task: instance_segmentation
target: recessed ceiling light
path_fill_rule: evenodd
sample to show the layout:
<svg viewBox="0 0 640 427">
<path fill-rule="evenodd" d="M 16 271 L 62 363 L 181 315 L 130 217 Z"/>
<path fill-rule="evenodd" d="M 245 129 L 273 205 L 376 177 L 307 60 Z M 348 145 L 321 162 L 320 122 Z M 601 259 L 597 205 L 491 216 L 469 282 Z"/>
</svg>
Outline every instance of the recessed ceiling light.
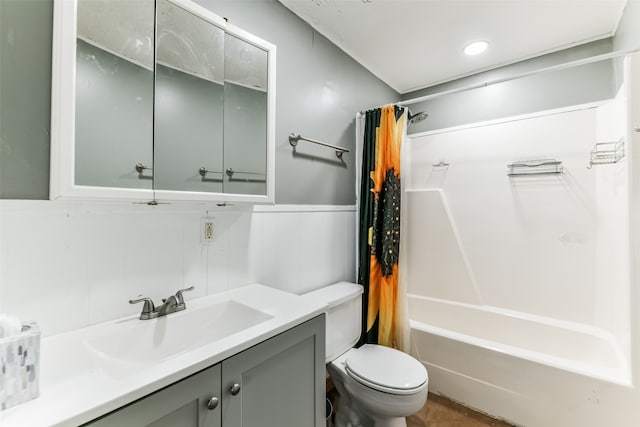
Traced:
<svg viewBox="0 0 640 427">
<path fill-rule="evenodd" d="M 483 52 L 487 49 L 488 45 L 488 43 L 484 41 L 479 41 L 471 43 L 464 48 L 464 53 L 467 55 L 472 56 L 477 55 Z"/>
</svg>

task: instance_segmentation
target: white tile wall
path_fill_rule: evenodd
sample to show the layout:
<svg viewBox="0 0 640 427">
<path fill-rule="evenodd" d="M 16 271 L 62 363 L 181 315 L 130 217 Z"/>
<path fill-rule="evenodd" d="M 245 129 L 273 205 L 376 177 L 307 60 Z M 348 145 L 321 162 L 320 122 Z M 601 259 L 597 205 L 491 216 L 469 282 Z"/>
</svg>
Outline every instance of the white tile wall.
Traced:
<svg viewBox="0 0 640 427">
<path fill-rule="evenodd" d="M 142 293 L 158 301 L 180 288 L 195 285 L 196 289 L 187 299 L 206 295 L 255 282 L 300 294 L 340 280 L 354 280 L 355 210 L 354 206 L 278 206 L 231 208 L 162 205 L 156 206 L 67 202 L 0 200 L 0 311 L 37 321 L 46 336 L 139 312 L 140 307 L 129 305 L 128 300 Z M 213 243 L 203 243 L 200 233 L 205 216 L 214 221 L 215 235 Z"/>
<path fill-rule="evenodd" d="M 325 211 L 296 210 L 296 206 L 280 212 L 264 211 L 254 213 L 254 228 L 263 230 L 255 235 L 255 248 L 263 248 L 255 254 L 256 280 L 261 283 L 295 293 L 303 293 L 342 280 L 354 281 L 354 257 L 350 253 L 355 245 L 355 225 L 355 211 L 329 207 L 324 207 Z M 354 232 L 349 235 L 345 234 L 346 229 Z"/>
</svg>

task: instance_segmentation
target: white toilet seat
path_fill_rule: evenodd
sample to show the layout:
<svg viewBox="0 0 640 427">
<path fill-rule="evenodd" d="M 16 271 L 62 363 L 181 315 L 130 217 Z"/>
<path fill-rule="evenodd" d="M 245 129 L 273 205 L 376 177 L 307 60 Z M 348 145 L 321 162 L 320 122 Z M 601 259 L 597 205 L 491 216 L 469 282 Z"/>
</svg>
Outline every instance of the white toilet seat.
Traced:
<svg viewBox="0 0 640 427">
<path fill-rule="evenodd" d="M 345 361 L 345 370 L 350 377 L 362 384 L 373 389 L 390 394 L 407 395 L 418 393 L 427 385 L 428 375 L 424 366 L 414 358 L 398 350 L 378 345 L 365 345 L 357 349 L 351 349 Z"/>
</svg>

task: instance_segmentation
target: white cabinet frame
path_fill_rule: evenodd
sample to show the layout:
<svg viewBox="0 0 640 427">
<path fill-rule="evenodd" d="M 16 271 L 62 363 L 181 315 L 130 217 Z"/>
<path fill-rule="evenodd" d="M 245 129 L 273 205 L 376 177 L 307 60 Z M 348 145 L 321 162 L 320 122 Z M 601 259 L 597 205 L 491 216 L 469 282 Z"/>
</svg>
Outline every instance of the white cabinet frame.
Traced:
<svg viewBox="0 0 640 427">
<path fill-rule="evenodd" d="M 274 204 L 275 170 L 276 46 L 226 22 L 223 18 L 189 0 L 168 0 L 180 7 L 222 28 L 225 32 L 254 45 L 268 52 L 267 143 L 267 160 L 266 195 L 254 195 L 144 189 L 135 189 L 79 185 L 75 184 L 75 148 L 76 68 L 77 0 L 55 0 L 54 7 L 52 61 L 51 132 L 50 199 L 94 200 L 177 201 L 251 203 Z"/>
</svg>

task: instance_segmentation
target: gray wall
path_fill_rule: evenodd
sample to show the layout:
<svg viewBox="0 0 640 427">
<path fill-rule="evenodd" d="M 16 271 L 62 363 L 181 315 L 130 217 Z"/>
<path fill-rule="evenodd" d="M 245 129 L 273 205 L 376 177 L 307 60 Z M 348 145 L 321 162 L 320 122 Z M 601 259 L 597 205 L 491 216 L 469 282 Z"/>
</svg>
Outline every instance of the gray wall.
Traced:
<svg viewBox="0 0 640 427">
<path fill-rule="evenodd" d="M 202 5 L 227 18 L 234 24 L 277 45 L 276 202 L 288 204 L 355 204 L 355 158 L 353 152 L 344 156 L 344 162 L 339 162 L 331 150 L 300 143 L 296 155 L 288 143 L 287 135 L 293 132 L 354 149 L 355 136 L 354 112 L 399 100 L 398 94 L 275 0 L 255 1 L 198 0 Z M 48 198 L 52 0 L 0 0 L 0 134 L 2 138 L 0 156 L 0 198 Z"/>
<path fill-rule="evenodd" d="M 49 173 L 49 165 L 51 64 L 52 0 L 0 0 L 0 198 L 48 199 Z"/>
<path fill-rule="evenodd" d="M 325 204 L 355 204 L 355 152 L 355 112 L 399 100 L 398 94 L 367 71 L 363 67 L 275 0 L 255 1 L 223 0 L 197 0 L 204 6 L 229 19 L 229 22 L 277 45 L 276 172 L 276 202 L 286 204 L 304 203 Z M 300 142 L 295 154 L 288 142 L 288 136 L 291 132 L 350 148 L 352 152 L 343 156 L 344 163 L 339 161 L 332 150 Z"/>
<path fill-rule="evenodd" d="M 409 133 L 415 133 L 472 122 L 493 119 L 513 115 L 608 99 L 614 96 L 621 82 L 622 69 L 620 60 L 608 60 L 597 63 L 582 66 L 569 70 L 545 73 L 487 87 L 446 96 L 410 106 L 412 112 L 425 111 L 430 114 L 429 119 L 409 127 Z M 513 76 L 547 67 L 615 51 L 636 49 L 640 48 L 640 0 L 629 0 L 627 4 L 614 37 L 592 42 L 453 81 L 401 95 L 403 100 Z"/>
<path fill-rule="evenodd" d="M 469 123 L 557 108 L 609 99 L 616 95 L 615 74 L 616 68 L 613 60 L 606 60 L 561 71 L 547 72 L 475 89 L 435 98 L 426 102 L 410 105 L 411 112 L 425 111 L 430 115 L 427 119 L 409 127 L 409 134 Z M 611 52 L 613 47 L 613 40 L 609 38 L 528 60 L 429 88 L 404 94 L 401 99 L 409 99 L 444 91 L 510 77 L 547 67 Z"/>
<path fill-rule="evenodd" d="M 302 143 L 295 153 L 288 144 L 287 135 L 291 132 L 354 148 L 354 112 L 397 100 L 400 96 L 276 1 L 198 0 L 204 6 L 227 18 L 234 24 L 278 45 L 276 157 L 276 202 L 284 203 L 350 204 L 354 202 L 354 152 L 344 155 L 345 163 L 338 162 L 331 150 Z M 52 0 L 0 0 L 0 198 L 48 199 L 50 99 Z M 640 13 L 639 1 L 629 1 L 616 38 L 596 42 L 533 59 L 452 82 L 403 95 L 405 99 L 490 79 L 611 51 L 638 45 Z M 481 116 L 478 108 L 461 98 L 456 105 L 441 106 L 451 113 L 462 115 L 449 123 L 461 122 Z M 410 132 L 419 132 L 427 129 L 441 113 L 424 105 L 412 105 L 412 111 L 428 110 L 433 117 L 410 128 Z M 529 102 L 560 95 L 550 87 L 529 97 L 522 95 L 511 98 L 525 104 Z M 593 91 L 592 98 L 601 97 L 608 89 L 600 85 L 596 88 L 589 86 L 569 92 Z M 607 66 L 594 66 L 594 73 L 603 73 Z M 491 116 L 507 113 L 493 110 Z"/>
</svg>

